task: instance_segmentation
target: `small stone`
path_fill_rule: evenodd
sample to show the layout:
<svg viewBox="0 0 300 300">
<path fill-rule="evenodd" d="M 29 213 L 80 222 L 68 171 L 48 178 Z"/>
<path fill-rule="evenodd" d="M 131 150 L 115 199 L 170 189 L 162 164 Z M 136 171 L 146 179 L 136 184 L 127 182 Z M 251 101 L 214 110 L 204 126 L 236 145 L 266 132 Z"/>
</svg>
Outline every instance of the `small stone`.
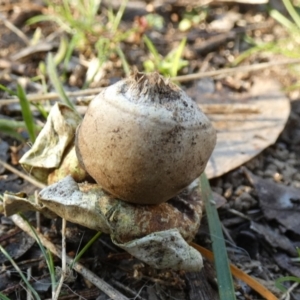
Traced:
<svg viewBox="0 0 300 300">
<path fill-rule="evenodd" d="M 267 169 L 264 174 L 264 177 L 273 177 L 276 171 L 270 170 L 272 169 Z"/>
<path fill-rule="evenodd" d="M 289 158 L 289 154 L 288 150 L 284 149 L 280 150 L 277 150 L 274 154 L 275 157 L 281 160 L 285 161 Z"/>
<path fill-rule="evenodd" d="M 283 170 L 282 174 L 285 180 L 286 180 L 290 181 L 295 174 L 297 174 L 298 171 L 295 168 L 288 166 L 287 165 L 285 170 Z"/>
<path fill-rule="evenodd" d="M 244 211 L 242 210 L 247 210 L 252 207 L 256 205 L 257 203 L 257 202 L 249 193 L 245 192 L 243 192 L 240 196 L 236 198 L 235 203 L 236 210 L 237 209 Z"/>
<path fill-rule="evenodd" d="M 274 159 L 273 162 L 275 166 L 276 166 L 278 171 L 282 171 L 283 170 L 285 166 L 285 162 L 279 161 L 281 160 Z"/>
<path fill-rule="evenodd" d="M 233 191 L 232 186 L 231 186 L 227 188 L 224 193 L 223 196 L 228 199 L 232 196 Z"/>
<path fill-rule="evenodd" d="M 277 172 L 273 174 L 273 178 L 275 182 L 282 182 L 283 178 L 282 174 L 281 174 Z"/>
<path fill-rule="evenodd" d="M 272 164 L 268 164 L 266 168 L 266 169 L 271 171 L 276 172 L 278 169 L 276 165 L 271 163 Z"/>
</svg>

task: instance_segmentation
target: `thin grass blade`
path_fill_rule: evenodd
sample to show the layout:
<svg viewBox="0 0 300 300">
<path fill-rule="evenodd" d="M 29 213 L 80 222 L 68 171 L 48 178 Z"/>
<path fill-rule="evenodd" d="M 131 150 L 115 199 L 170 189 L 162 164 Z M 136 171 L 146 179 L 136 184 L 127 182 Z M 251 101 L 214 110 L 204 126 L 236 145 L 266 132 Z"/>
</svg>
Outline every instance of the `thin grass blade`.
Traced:
<svg viewBox="0 0 300 300">
<path fill-rule="evenodd" d="M 9 300 L 11 299 L 7 297 L 7 296 L 0 292 L 0 299 L 3 300 Z"/>
<path fill-rule="evenodd" d="M 293 23 L 278 11 L 273 9 L 269 11 L 269 13 L 271 17 L 277 21 L 278 22 L 285 27 L 290 30 L 295 30 L 295 24 Z"/>
<path fill-rule="evenodd" d="M 12 258 L 2 246 L 0 244 L 0 250 L 3 254 L 10 262 L 13 266 L 17 272 L 18 272 L 22 279 L 25 283 L 27 287 L 31 292 L 34 295 L 35 299 L 39 300 L 41 299 L 38 294 L 31 285 L 27 279 L 24 275 L 22 271 L 15 262 Z"/>
<path fill-rule="evenodd" d="M 126 75 L 129 75 L 130 73 L 130 67 L 126 59 L 125 55 L 120 46 L 117 46 L 116 49 L 116 51 L 118 55 L 121 60 L 123 68 L 124 71 Z"/>
<path fill-rule="evenodd" d="M 127 4 L 128 0 L 122 0 L 121 5 L 118 11 L 113 20 L 113 24 L 112 29 L 113 32 L 116 32 L 118 28 L 123 15 Z"/>
<path fill-rule="evenodd" d="M 71 108 L 75 111 L 76 111 L 74 104 L 72 103 L 66 94 L 62 85 L 60 81 L 59 80 L 59 76 L 57 72 L 53 57 L 51 53 L 49 53 L 47 57 L 47 69 L 49 77 L 55 89 L 59 95 L 62 101 Z"/>
<path fill-rule="evenodd" d="M 160 61 L 160 56 L 151 40 L 145 35 L 144 34 L 143 39 L 148 49 L 153 56 L 154 57 L 155 65 L 158 65 Z"/>
<path fill-rule="evenodd" d="M 300 30 L 300 17 L 298 13 L 290 0 L 282 0 L 283 3 L 285 7 L 289 13 L 291 17 L 294 21 L 295 23 L 298 27 Z"/>
<path fill-rule="evenodd" d="M 186 44 L 186 38 L 184 38 L 180 43 L 180 44 L 177 50 L 176 50 L 174 59 L 171 70 L 171 77 L 173 77 L 177 76 L 177 74 L 180 68 L 180 60 Z"/>
<path fill-rule="evenodd" d="M 71 266 L 69 267 L 72 269 L 74 264 L 79 261 L 79 260 L 82 256 L 90 247 L 99 237 L 102 233 L 101 232 L 97 232 L 92 239 L 89 240 L 89 241 L 83 248 L 76 256 L 73 261 Z"/>
<path fill-rule="evenodd" d="M 228 259 L 227 252 L 223 235 L 218 214 L 217 210 L 215 206 L 209 182 L 205 174 L 203 173 L 200 178 L 201 190 L 201 194 L 203 198 L 207 215 L 210 233 L 212 242 L 212 246 L 215 260 L 214 259 L 217 275 L 217 280 L 219 291 L 220 300 L 236 300 L 232 276 L 230 270 L 230 265 Z"/>
<path fill-rule="evenodd" d="M 284 276 L 286 277 L 281 277 L 276 280 L 275 283 L 276 287 L 282 291 L 282 292 L 286 292 L 287 290 L 287 288 L 281 283 L 284 282 L 291 281 L 295 282 L 300 283 L 300 278 L 293 276 Z"/>
<path fill-rule="evenodd" d="M 25 140 L 19 132 L 21 130 L 26 130 L 26 126 L 24 122 L 11 120 L 5 119 L 0 119 L 0 132 L 4 134 L 12 137 L 22 142 L 26 141 Z"/>
<path fill-rule="evenodd" d="M 55 269 L 53 260 L 51 252 L 48 249 L 46 250 L 41 241 L 35 230 L 25 216 L 20 213 L 21 214 L 19 214 L 28 225 L 32 231 L 35 237 L 35 239 L 39 246 L 41 250 L 46 261 L 47 265 L 50 275 L 51 279 L 52 293 L 53 295 L 55 293 L 55 289 L 57 285 L 55 274 Z"/>
<path fill-rule="evenodd" d="M 25 122 L 31 142 L 34 142 L 36 138 L 36 130 L 35 121 L 32 114 L 29 101 L 28 100 L 24 90 L 21 85 L 18 84 L 17 87 L 17 96 L 18 96 L 21 107 L 21 110 L 24 122 Z"/>
</svg>

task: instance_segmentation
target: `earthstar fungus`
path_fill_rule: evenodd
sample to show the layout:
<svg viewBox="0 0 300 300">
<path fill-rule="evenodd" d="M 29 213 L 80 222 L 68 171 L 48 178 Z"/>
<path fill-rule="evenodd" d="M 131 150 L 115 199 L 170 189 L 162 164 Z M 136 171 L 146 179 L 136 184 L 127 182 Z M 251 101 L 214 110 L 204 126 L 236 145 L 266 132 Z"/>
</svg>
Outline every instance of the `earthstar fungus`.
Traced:
<svg viewBox="0 0 300 300">
<path fill-rule="evenodd" d="M 193 100 L 189 98 L 181 88 L 160 76 L 158 73 L 146 74 L 135 72 L 130 76 L 104 89 L 91 103 L 82 122 L 77 131 L 76 140 L 76 150 L 78 159 L 87 172 L 107 191 L 116 197 L 128 202 L 140 204 L 157 204 L 167 201 L 186 187 L 203 172 L 216 142 L 216 133 L 209 120 Z"/>
<path fill-rule="evenodd" d="M 6 215 L 28 210 L 37 210 L 49 217 L 56 215 L 69 221 L 111 235 L 112 242 L 142 261 L 158 269 L 171 268 L 175 270 L 200 271 L 203 264 L 201 254 L 189 245 L 199 228 L 203 209 L 199 176 L 203 171 L 215 144 L 216 134 L 209 121 L 196 104 L 178 87 L 156 73 L 147 75 L 135 72 L 130 77 L 104 89 L 91 103 L 82 123 L 77 113 L 64 104 L 56 103 L 52 108 L 45 125 L 32 147 L 23 157 L 21 161 L 23 167 L 39 180 L 49 184 L 41 190 L 38 197 L 7 193 L 4 196 L 4 207 Z M 79 163 L 86 169 L 80 167 Z"/>
</svg>

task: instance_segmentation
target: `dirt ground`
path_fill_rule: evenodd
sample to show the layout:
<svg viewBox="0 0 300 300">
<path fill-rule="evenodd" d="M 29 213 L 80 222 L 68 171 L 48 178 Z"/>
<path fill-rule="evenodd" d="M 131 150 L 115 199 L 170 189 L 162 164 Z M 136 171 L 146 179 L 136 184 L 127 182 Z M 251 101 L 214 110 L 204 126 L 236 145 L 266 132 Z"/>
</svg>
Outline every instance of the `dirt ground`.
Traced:
<svg viewBox="0 0 300 300">
<path fill-rule="evenodd" d="M 286 276 L 300 277 L 299 255 L 295 249 L 300 246 L 300 104 L 299 89 L 287 89 L 298 82 L 297 73 L 283 65 L 256 71 L 218 76 L 181 83 L 182 88 L 193 93 L 196 83 L 199 92 L 224 95 L 223 103 L 228 95 L 238 96 L 251 91 L 255 79 L 275 78 L 289 100 L 290 112 L 286 125 L 274 144 L 268 147 L 249 161 L 219 177 L 210 180 L 214 192 L 219 195 L 218 210 L 222 224 L 229 256 L 232 263 L 250 275 L 281 299 L 300 299 L 300 287 L 290 281 L 283 284 L 291 290 L 286 295 L 275 286 L 276 279 Z M 261 42 L 284 40 L 287 33 L 268 13 L 266 4 L 255 4 L 231 2 L 197 1 L 188 4 L 183 1 L 129 1 L 120 26 L 124 31 L 138 25 L 141 30 L 120 44 L 130 66 L 143 70 L 143 63 L 150 55 L 142 39 L 143 33 L 152 39 L 159 53 L 165 55 L 177 46 L 185 36 L 188 42 L 182 56 L 189 64 L 182 68 L 178 75 L 218 70 L 231 66 L 239 55 L 252 47 L 245 40 L 245 35 Z M 155 270 L 134 258 L 115 246 L 108 235 L 103 234 L 81 259 L 82 264 L 130 299 L 218 299 L 215 269 L 207 259 L 201 272 L 165 271 Z M 12 0 L 1 0 L 0 5 L 0 84 L 16 91 L 17 83 L 23 85 L 28 94 L 43 93 L 42 81 L 33 79 L 41 74 L 40 63 L 45 61 L 48 52 L 57 53 L 62 32 L 54 23 L 48 22 L 41 24 L 26 25 L 28 19 L 44 12 L 45 8 L 42 1 Z M 51 286 L 49 273 L 40 249 L 33 239 L 17 227 L 11 219 L 0 213 L 0 243 L 17 262 L 23 272 L 31 271 L 30 280 L 35 290 L 45 299 L 51 298 Z M 111 299 L 81 275 L 73 272 L 63 286 L 62 293 L 59 299 Z M 68 91 L 79 91 L 83 86 L 88 62 L 93 54 L 87 51 L 75 51 L 72 55 L 72 62 L 64 76 L 64 88 Z M 0 275 L 0 291 L 11 299 L 26 299 L 26 289 L 20 282 L 20 276 L 3 255 L 0 255 L 1 268 Z M 18 160 L 30 147 L 26 144 L 0 131 L 0 160 L 21 171 Z M 0 193 L 8 192 L 33 194 L 37 188 L 0 164 Z M 113 83 L 125 76 L 119 57 L 113 53 L 105 63 L 100 77 L 89 83 L 89 88 L 103 87 Z M 89 241 L 96 232 L 68 222 L 67 229 L 67 254 L 73 258 L 80 248 Z M 59 247 L 61 240 L 61 222 L 59 218 L 51 220 L 41 216 L 41 233 Z M 22 120 L 21 109 L 17 103 L 3 104 L 10 97 L 7 92 L 0 91 L 0 120 Z M 274 62 L 284 57 L 276 52 L 257 51 L 245 57 L 241 64 L 246 67 L 257 63 Z M 180 31 L 177 27 L 186 12 L 198 6 L 197 15 L 203 8 L 207 14 L 203 21 L 193 25 L 185 31 Z M 241 280 L 235 279 L 236 299 L 263 299 Z M 210 250 L 211 245 L 206 216 L 204 216 L 194 241 Z M 161 29 L 143 27 L 143 16 L 155 11 L 165 21 Z M 42 36 L 39 48 L 32 47 L 29 42 L 40 25 Z M 119 8 L 119 1 L 103 1 L 102 5 L 106 7 L 111 4 L 115 10 Z M 270 4 L 286 14 L 280 1 L 273 0 Z M 35 109 L 34 116 L 39 125 L 44 125 L 42 116 Z M 29 212 L 25 214 L 32 224 L 36 223 L 36 214 Z M 61 261 L 54 256 L 54 264 L 60 267 Z M 55 91 L 45 76 L 50 92 Z M 28 138 L 27 133 L 21 130 L 23 137 Z"/>
</svg>

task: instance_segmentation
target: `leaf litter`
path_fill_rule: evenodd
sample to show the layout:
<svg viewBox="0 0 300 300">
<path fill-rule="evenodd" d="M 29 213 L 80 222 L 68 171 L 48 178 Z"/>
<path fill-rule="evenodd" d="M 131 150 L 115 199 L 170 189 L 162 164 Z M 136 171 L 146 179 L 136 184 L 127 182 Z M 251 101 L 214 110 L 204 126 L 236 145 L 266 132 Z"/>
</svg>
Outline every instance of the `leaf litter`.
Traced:
<svg viewBox="0 0 300 300">
<path fill-rule="evenodd" d="M 259 121 L 262 122 L 264 117 L 263 115 L 260 115 L 261 111 L 259 106 L 260 102 L 255 102 L 255 98 L 260 92 L 263 94 L 263 98 L 262 103 L 265 101 L 267 103 L 266 99 L 269 91 L 275 97 L 282 99 L 283 104 L 282 109 L 284 117 L 278 117 L 278 126 L 276 126 L 275 121 L 273 124 L 271 121 L 270 115 L 265 117 L 271 122 L 268 125 L 270 130 L 273 125 L 274 127 L 274 131 L 266 131 L 267 137 L 263 136 L 262 143 L 258 143 L 255 136 L 255 143 L 251 143 L 252 139 L 255 134 L 249 135 L 247 139 L 243 140 L 242 147 L 244 144 L 249 146 L 250 151 L 247 152 L 244 158 L 242 154 L 238 159 L 238 163 L 233 160 L 235 159 L 227 159 L 226 155 L 221 151 L 222 147 L 219 148 L 218 153 L 218 157 L 220 164 L 217 169 L 213 169 L 213 174 L 218 174 L 225 173 L 235 168 L 244 163 L 260 152 L 266 147 L 274 142 L 281 131 L 284 125 L 288 112 L 288 102 L 286 97 L 279 91 L 279 87 L 278 83 L 274 82 L 268 87 L 271 89 L 265 88 L 264 84 L 263 84 L 266 79 L 261 79 L 261 85 L 258 89 L 259 93 L 255 94 L 255 88 L 253 93 L 254 97 L 251 96 L 251 87 L 248 91 L 248 95 L 246 92 L 241 98 L 240 90 L 234 98 L 233 102 L 237 102 L 241 100 L 242 111 L 246 101 L 246 110 L 251 111 L 249 120 L 251 120 L 251 116 L 255 118 L 258 114 L 260 119 Z M 220 194 L 227 198 L 227 202 L 223 204 L 220 208 L 220 214 L 222 215 L 224 207 L 225 211 L 230 206 L 234 208 L 237 203 L 235 203 L 237 189 L 242 182 L 245 186 L 250 185 L 243 176 L 243 172 L 238 172 L 240 171 L 236 170 L 226 175 L 221 179 L 217 178 L 212 182 L 214 190 Z M 240 124 L 244 122 L 229 122 L 232 120 L 229 118 L 227 119 L 219 113 L 214 113 L 212 115 L 213 119 L 215 115 L 216 125 L 218 122 L 223 122 L 222 127 L 221 125 L 219 129 L 221 135 L 223 128 L 225 133 L 224 136 L 225 141 L 228 140 L 228 144 L 233 150 L 232 152 L 236 154 L 234 146 L 241 146 L 236 143 L 233 133 L 230 137 L 230 133 L 233 127 L 238 129 Z M 252 218 L 256 220 L 256 215 L 257 213 L 261 219 L 260 208 L 256 204 L 261 202 L 259 202 L 252 202 L 247 203 L 247 210 L 245 210 L 244 205 L 240 206 L 242 215 L 245 214 L 245 216 Z M 258 167 L 249 168 L 253 171 L 260 177 L 271 177 L 274 181 L 273 176 L 277 173 L 272 169 L 266 169 L 269 171 L 269 175 L 264 173 L 256 172 L 256 170 L 262 171 L 263 165 L 259 163 L 269 155 L 264 153 L 262 155 L 263 159 L 260 158 L 252 160 L 249 164 L 258 165 Z M 225 89 L 217 96 L 225 100 L 231 99 L 233 94 L 232 89 L 236 91 L 240 88 L 236 84 L 240 81 L 235 78 L 229 85 L 229 79 L 227 82 L 223 81 L 225 87 L 231 86 L 232 87 L 228 90 Z M 295 264 L 290 261 L 289 256 L 283 253 L 276 253 L 278 254 L 272 257 L 285 257 L 285 263 L 286 264 L 281 263 L 284 259 L 278 260 L 278 265 L 282 266 L 283 269 L 289 270 L 288 265 L 294 274 L 298 274 L 296 270 L 299 269 Z M 295 171 L 293 174 L 292 170 L 289 170 L 289 175 L 288 172 L 283 174 L 283 180 L 285 184 L 297 183 L 298 182 L 295 176 Z M 273 273 L 265 274 L 265 278 L 269 278 L 268 282 L 272 281 L 273 276 L 278 276 L 278 273 L 276 273 L 276 266 L 270 268 L 270 270 L 275 270 Z M 257 196 L 254 189 L 250 190 L 246 189 L 244 195 L 251 195 L 252 198 L 257 199 Z M 286 137 L 285 141 L 291 140 L 290 132 L 286 132 L 282 135 Z M 254 268 L 250 268 L 250 272 L 254 275 L 261 276 Z M 254 132 L 259 132 L 260 136 L 260 126 L 254 129 L 250 125 L 250 129 Z M 263 250 L 259 250 L 262 258 L 266 258 L 265 254 Z M 229 112 L 235 109 L 227 107 L 224 111 Z M 273 108 L 265 104 L 268 112 Z M 238 148 L 239 155 L 241 151 L 245 150 L 244 148 Z M 217 83 L 215 87 L 215 92 L 219 91 Z M 257 238 L 259 242 L 260 247 L 262 247 L 261 239 Z M 297 171 L 297 166 L 294 162 L 293 166 Z M 278 227 L 276 222 L 275 227 L 282 230 L 282 227 Z M 275 106 L 280 110 L 279 106 L 276 106 L 280 103 L 275 103 Z M 275 217 L 273 221 L 280 223 Z M 237 112 L 232 114 L 235 119 Z M 277 169 L 278 173 L 282 173 L 279 168 Z M 244 113 L 240 118 L 243 120 Z M 248 103 L 248 99 L 252 103 L 250 104 Z M 281 143 L 284 143 L 283 139 L 281 139 Z M 273 245 L 268 245 L 272 249 Z M 219 140 L 224 142 L 223 138 Z M 296 148 L 297 144 L 293 143 Z M 290 235 L 286 236 L 290 239 Z M 231 106 L 232 101 L 229 101 Z M 166 291 L 161 291 L 163 294 Z M 244 97 L 246 93 L 246 100 Z M 250 145 L 247 144 L 248 140 Z M 259 228 L 263 231 L 262 227 Z M 251 124 L 253 125 L 253 119 Z M 268 138 L 270 133 L 270 139 Z M 260 161 L 258 163 L 254 161 Z M 213 175 L 209 177 L 215 177 Z M 274 178 L 277 179 L 276 175 Z M 273 101 L 271 100 L 269 104 Z M 242 198 L 246 199 L 247 197 Z M 235 84 L 235 86 L 231 85 Z M 297 123 L 296 121 L 293 123 Z M 293 240 L 297 240 L 297 238 Z"/>
</svg>

